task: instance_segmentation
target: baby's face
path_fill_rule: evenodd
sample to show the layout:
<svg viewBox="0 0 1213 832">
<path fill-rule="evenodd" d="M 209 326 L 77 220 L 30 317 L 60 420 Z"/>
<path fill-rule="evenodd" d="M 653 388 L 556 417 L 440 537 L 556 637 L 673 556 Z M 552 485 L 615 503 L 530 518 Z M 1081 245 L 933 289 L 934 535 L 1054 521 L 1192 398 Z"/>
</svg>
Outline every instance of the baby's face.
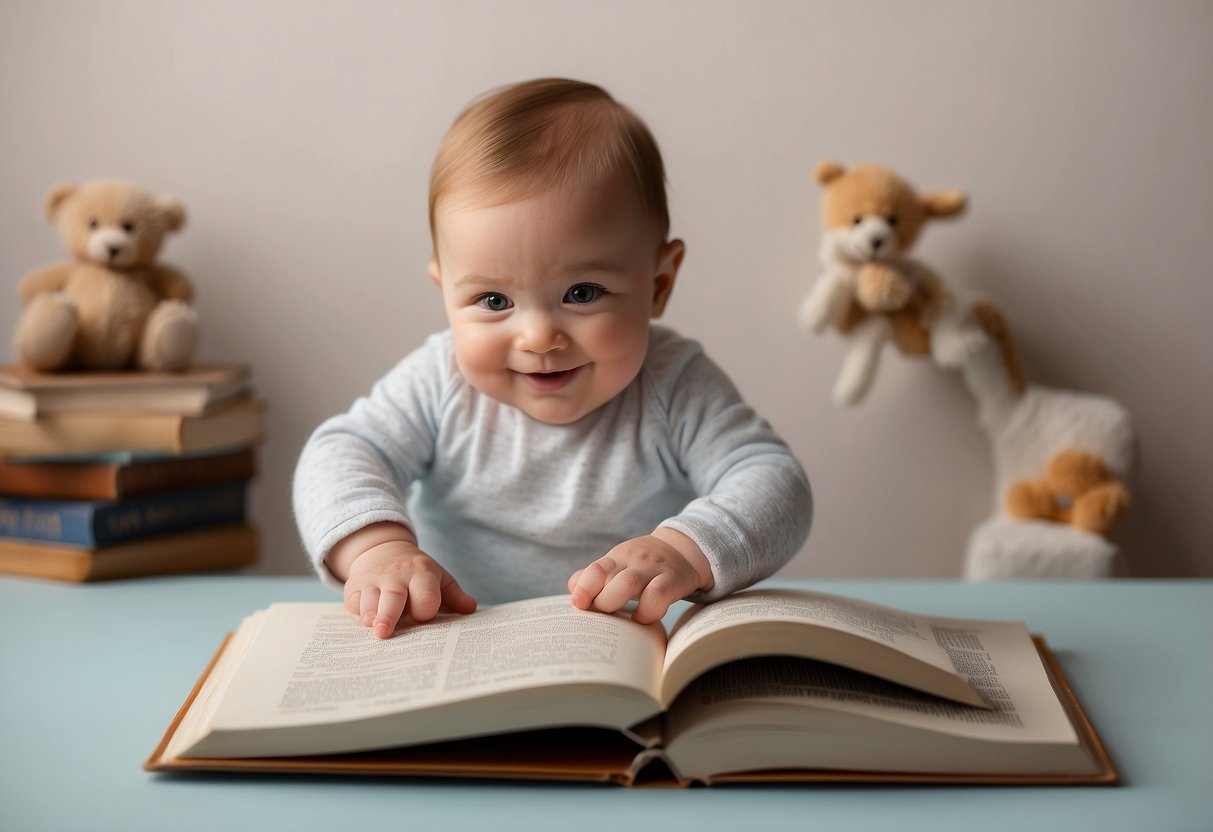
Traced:
<svg viewBox="0 0 1213 832">
<path fill-rule="evenodd" d="M 440 288 L 453 335 L 456 360 L 463 375 L 479 391 L 548 424 L 566 424 L 578 420 L 619 394 L 638 374 L 647 352 L 649 321 L 662 313 L 683 255 L 682 241 L 663 242 L 633 191 L 622 181 L 574 197 L 555 191 L 483 208 L 457 200 L 442 204 L 436 213 L 438 260 L 430 265 L 430 274 Z"/>
</svg>

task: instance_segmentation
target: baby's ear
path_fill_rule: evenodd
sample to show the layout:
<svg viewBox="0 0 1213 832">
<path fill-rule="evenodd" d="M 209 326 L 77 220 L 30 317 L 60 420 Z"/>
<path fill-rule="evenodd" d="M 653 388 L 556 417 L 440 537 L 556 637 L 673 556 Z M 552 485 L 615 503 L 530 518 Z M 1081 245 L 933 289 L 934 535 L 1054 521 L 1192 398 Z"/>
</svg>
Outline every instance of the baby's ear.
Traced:
<svg viewBox="0 0 1213 832">
<path fill-rule="evenodd" d="M 658 259 L 658 269 L 654 283 L 654 292 L 650 318 L 659 319 L 663 314 L 674 286 L 678 271 L 685 255 L 685 243 L 679 239 L 675 239 L 663 244 Z"/>
<path fill-rule="evenodd" d="M 441 277 L 439 265 L 437 260 L 433 260 L 428 263 L 427 270 L 431 278 L 437 288 L 441 289 Z"/>
</svg>

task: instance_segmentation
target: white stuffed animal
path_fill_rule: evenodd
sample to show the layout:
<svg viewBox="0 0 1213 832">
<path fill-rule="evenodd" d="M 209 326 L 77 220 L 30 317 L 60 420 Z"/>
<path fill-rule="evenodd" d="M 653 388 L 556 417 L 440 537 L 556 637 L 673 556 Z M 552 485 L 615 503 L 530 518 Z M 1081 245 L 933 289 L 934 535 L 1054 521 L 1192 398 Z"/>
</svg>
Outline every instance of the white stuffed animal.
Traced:
<svg viewBox="0 0 1213 832">
<path fill-rule="evenodd" d="M 971 579 L 1042 577 L 1108 577 L 1125 571 L 1117 547 L 1104 536 L 1128 511 L 1129 497 L 1125 483 L 1133 463 L 1134 435 L 1128 411 L 1117 402 L 1106 397 L 1028 384 L 1020 367 L 1010 335 L 999 311 L 990 303 L 978 303 L 973 314 L 990 336 L 986 345 L 974 353 L 961 369 L 966 384 L 978 404 L 978 421 L 991 442 L 995 467 L 994 516 L 976 529 L 970 539 L 964 574 Z"/>
</svg>

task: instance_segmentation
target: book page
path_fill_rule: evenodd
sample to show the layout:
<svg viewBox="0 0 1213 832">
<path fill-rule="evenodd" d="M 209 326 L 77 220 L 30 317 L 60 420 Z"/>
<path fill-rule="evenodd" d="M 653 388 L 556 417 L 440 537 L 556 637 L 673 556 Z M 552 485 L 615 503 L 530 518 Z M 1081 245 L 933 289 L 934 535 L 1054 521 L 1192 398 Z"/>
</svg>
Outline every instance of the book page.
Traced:
<svg viewBox="0 0 1213 832">
<path fill-rule="evenodd" d="M 409 625 L 388 640 L 378 640 L 339 604 L 286 604 L 270 606 L 259 633 L 231 679 L 211 722 L 219 730 L 310 724 L 354 719 L 429 707 L 518 690 L 563 685 L 605 684 L 640 690 L 652 697 L 656 688 L 665 636 L 659 625 L 642 626 L 625 617 L 577 610 L 565 595 L 487 607 L 469 616 L 444 614 L 429 623 Z"/>
<path fill-rule="evenodd" d="M 712 720 L 714 711 L 734 710 L 741 705 L 778 705 L 848 714 L 976 739 L 1022 742 L 1077 742 L 1077 737 L 1062 705 L 1055 694 L 1036 649 L 1022 623 L 970 621 L 954 626 L 930 628 L 930 636 L 971 685 L 982 690 L 992 710 L 967 706 L 838 666 L 806 659 L 770 657 L 743 660 L 712 669 L 688 686 L 669 713 L 667 724 L 671 737 Z"/>
<path fill-rule="evenodd" d="M 758 621 L 804 623 L 858 636 L 884 645 L 941 668 L 949 667 L 946 654 L 935 644 L 930 632 L 931 619 L 896 609 L 845 597 L 798 590 L 749 590 L 692 610 L 680 619 L 669 639 L 665 665 L 669 666 L 685 651 L 706 637 L 735 625 Z"/>
<path fill-rule="evenodd" d="M 671 635 L 663 668 L 662 702 L 668 706 L 692 679 L 711 668 L 730 661 L 761 655 L 785 655 L 831 662 L 970 705 L 990 708 L 980 690 L 970 685 L 932 635 L 932 626 L 956 623 L 951 619 L 929 617 L 839 596 L 797 590 L 750 590 L 690 611 L 682 616 Z"/>
<path fill-rule="evenodd" d="M 180 755 L 182 751 L 195 743 L 207 730 L 211 718 L 219 703 L 219 692 L 222 691 L 241 662 L 265 619 L 266 611 L 260 610 L 245 618 L 240 626 L 228 641 L 202 685 L 163 752 L 163 759 L 172 759 Z"/>
</svg>

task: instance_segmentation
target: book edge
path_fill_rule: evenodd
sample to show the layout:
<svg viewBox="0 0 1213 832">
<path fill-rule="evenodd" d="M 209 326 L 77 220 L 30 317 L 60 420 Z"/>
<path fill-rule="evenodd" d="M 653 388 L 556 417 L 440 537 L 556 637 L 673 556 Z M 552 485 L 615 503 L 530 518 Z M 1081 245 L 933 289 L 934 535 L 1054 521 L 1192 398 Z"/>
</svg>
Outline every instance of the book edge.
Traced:
<svg viewBox="0 0 1213 832">
<path fill-rule="evenodd" d="M 239 569 L 254 564 L 257 558 L 258 534 L 256 526 L 246 521 L 155 536 L 100 549 L 85 549 L 12 540 L 13 544 L 27 551 L 15 553 L 0 553 L 0 574 L 33 579 L 85 583 L 191 573 L 201 573 Z M 196 542 L 198 537 L 206 537 L 212 548 L 224 534 L 238 537 L 233 543 L 234 556 L 225 559 L 155 560 L 156 568 L 148 569 L 142 566 L 147 550 L 161 547 L 166 542 Z M 125 562 L 117 566 L 110 556 L 115 556 Z M 131 560 L 141 564 L 132 567 Z"/>
<path fill-rule="evenodd" d="M 46 390 L 84 391 L 97 389 L 132 388 L 146 389 L 158 386 L 174 388 L 209 386 L 238 379 L 251 379 L 251 366 L 246 363 L 216 363 L 201 363 L 179 373 L 136 370 L 53 372 L 40 372 L 12 364 L 0 365 L 0 388 L 17 391 L 35 396 Z"/>
<path fill-rule="evenodd" d="M 186 713 L 192 705 L 205 682 L 209 678 L 220 658 L 234 637 L 235 632 L 228 632 L 186 699 L 175 715 L 159 744 L 143 765 L 145 771 L 161 770 L 159 766 L 160 759 L 179 726 Z"/>
<path fill-rule="evenodd" d="M 24 435 L 0 437 L 0 456 L 11 458 L 35 456 L 59 456 L 66 457 L 123 451 L 174 454 L 196 453 L 220 448 L 253 446 L 261 442 L 264 432 L 265 402 L 251 394 L 227 400 L 203 415 L 145 413 L 131 414 L 85 411 L 52 414 L 34 422 L 6 419 L 10 432 Z M 130 422 L 139 422 L 138 430 L 130 427 Z"/>
<path fill-rule="evenodd" d="M 165 762 L 163 754 L 185 715 L 234 634 L 229 633 L 170 724 L 157 748 L 143 765 L 144 770 L 151 772 L 205 772 L 282 773 L 520 779 L 555 781 L 607 782 L 629 787 L 687 787 L 691 780 L 664 780 L 639 783 L 628 772 L 575 770 L 559 772 L 512 769 L 486 761 L 483 765 L 415 766 L 411 769 L 407 763 L 373 764 L 337 760 L 323 756 L 282 758 L 255 758 L 233 759 L 183 758 Z M 828 782 L 837 783 L 889 783 L 953 785 L 1113 785 L 1119 782 L 1119 773 L 1043 637 L 1033 634 L 1033 641 L 1076 719 L 1075 729 L 1094 754 L 1102 771 L 1092 775 L 993 775 L 847 771 L 841 770 L 776 770 L 712 776 L 703 781 L 706 786 L 735 784 Z"/>
</svg>

